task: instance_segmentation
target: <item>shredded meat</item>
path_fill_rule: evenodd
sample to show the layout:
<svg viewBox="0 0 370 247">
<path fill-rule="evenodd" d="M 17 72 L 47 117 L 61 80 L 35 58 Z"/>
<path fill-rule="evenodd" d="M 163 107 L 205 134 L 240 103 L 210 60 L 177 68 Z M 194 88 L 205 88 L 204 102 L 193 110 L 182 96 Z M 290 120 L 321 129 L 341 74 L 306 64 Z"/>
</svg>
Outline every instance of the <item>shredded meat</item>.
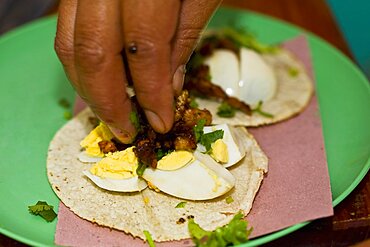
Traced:
<svg viewBox="0 0 370 247">
<path fill-rule="evenodd" d="M 112 141 L 107 141 L 103 140 L 105 141 L 100 141 L 98 144 L 100 148 L 101 151 L 105 154 L 111 152 L 116 152 L 118 150 L 115 145 Z"/>
<path fill-rule="evenodd" d="M 198 122 L 202 118 L 206 120 L 206 126 L 212 123 L 212 114 L 207 110 L 202 110 L 190 107 L 190 99 L 187 91 L 183 91 L 181 95 L 177 97 L 175 107 L 175 121 L 171 130 L 165 134 L 160 134 L 155 132 L 148 123 L 142 110 L 138 105 L 135 98 L 132 99 L 134 106 L 139 117 L 140 126 L 141 126 L 138 134 L 133 144 L 136 147 L 134 151 L 140 162 L 155 169 L 157 165 L 157 152 L 166 153 L 173 150 L 189 150 L 187 151 L 195 150 L 197 146 L 196 140 L 193 128 Z"/>
</svg>

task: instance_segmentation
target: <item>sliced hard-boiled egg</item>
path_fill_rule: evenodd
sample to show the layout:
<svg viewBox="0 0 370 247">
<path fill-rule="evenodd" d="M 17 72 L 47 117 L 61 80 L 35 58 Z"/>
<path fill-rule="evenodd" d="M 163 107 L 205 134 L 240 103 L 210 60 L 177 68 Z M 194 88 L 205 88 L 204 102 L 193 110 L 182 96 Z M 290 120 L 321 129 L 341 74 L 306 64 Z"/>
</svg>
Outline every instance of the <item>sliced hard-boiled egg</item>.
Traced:
<svg viewBox="0 0 370 247">
<path fill-rule="evenodd" d="M 193 161 L 194 161 L 194 157 L 192 153 L 188 151 L 182 150 L 178 151 L 174 151 L 168 154 L 158 161 L 157 165 L 157 169 L 161 170 L 165 170 L 169 171 L 176 170 L 180 168 Z"/>
<path fill-rule="evenodd" d="M 272 69 L 263 59 L 260 54 L 259 54 L 253 50 L 245 48 L 241 48 L 240 53 L 240 80 L 239 85 L 240 89 L 238 91 L 240 95 L 236 96 L 243 100 L 247 103 L 251 105 L 256 105 L 260 101 L 266 101 L 272 98 L 276 92 L 277 82 L 274 73 Z"/>
<path fill-rule="evenodd" d="M 225 49 L 216 49 L 211 56 L 206 59 L 204 63 L 209 66 L 211 79 L 212 83 L 218 85 L 230 96 L 236 97 L 251 105 L 257 105 L 261 101 L 267 101 L 275 95 L 277 84 L 274 72 L 270 66 L 265 61 L 262 56 L 253 50 L 241 47 L 239 57 L 233 51 Z"/>
<path fill-rule="evenodd" d="M 139 178 L 136 172 L 138 165 L 138 161 L 132 147 L 131 147 L 121 151 L 107 154 L 107 156 L 97 163 L 92 166 L 89 171 L 84 171 L 84 174 L 88 177 L 97 185 L 102 188 L 113 191 L 128 192 L 139 191 L 147 187 L 146 182 Z"/>
<path fill-rule="evenodd" d="M 193 200 L 206 200 L 215 198 L 228 192 L 235 184 L 235 179 L 229 171 L 217 163 L 208 155 L 195 151 L 194 153 L 195 159 L 194 161 L 178 169 L 170 171 L 148 168 L 144 171 L 143 178 L 149 182 L 152 186 L 165 193 L 179 198 Z"/>
<path fill-rule="evenodd" d="M 211 81 L 215 84 L 220 86 L 227 94 L 231 96 L 235 96 L 237 92 L 239 80 L 240 80 L 239 59 L 236 54 L 232 51 L 227 49 L 216 49 L 212 54 L 212 55 L 205 60 L 204 63 L 209 66 L 211 78 Z"/>
<path fill-rule="evenodd" d="M 127 179 L 116 179 L 102 178 L 98 176 L 94 175 L 89 171 L 83 171 L 84 174 L 94 183 L 99 187 L 110 191 L 123 192 L 131 192 L 140 191 L 146 188 L 147 187 L 147 183 L 142 179 L 137 176 L 132 177 Z"/>
<path fill-rule="evenodd" d="M 99 162 L 102 158 L 103 157 L 92 156 L 87 154 L 86 151 L 81 151 L 77 158 L 78 158 L 78 160 L 84 163 L 94 163 Z"/>
<path fill-rule="evenodd" d="M 84 149 L 84 152 L 79 159 L 83 162 L 91 162 L 89 158 L 94 157 L 103 157 L 104 155 L 99 146 L 99 142 L 104 141 L 110 141 L 114 136 L 106 125 L 102 123 L 101 123 L 94 129 L 80 142 L 80 146 Z"/>
<path fill-rule="evenodd" d="M 223 141 L 217 145 L 218 139 L 214 144 L 211 145 L 211 149 L 210 154 L 216 161 L 222 164 L 226 168 L 236 164 L 246 155 L 245 150 L 242 150 L 236 142 L 236 138 L 233 133 L 228 124 L 219 124 L 221 125 L 209 126 L 205 126 L 203 130 L 205 134 L 212 132 L 216 130 L 224 130 L 223 138 L 218 140 Z M 198 143 L 197 150 L 201 152 L 205 152 L 206 150 L 204 146 Z M 228 159 L 224 160 L 225 156 L 229 157 Z M 222 142 L 225 144 L 223 146 Z"/>
</svg>

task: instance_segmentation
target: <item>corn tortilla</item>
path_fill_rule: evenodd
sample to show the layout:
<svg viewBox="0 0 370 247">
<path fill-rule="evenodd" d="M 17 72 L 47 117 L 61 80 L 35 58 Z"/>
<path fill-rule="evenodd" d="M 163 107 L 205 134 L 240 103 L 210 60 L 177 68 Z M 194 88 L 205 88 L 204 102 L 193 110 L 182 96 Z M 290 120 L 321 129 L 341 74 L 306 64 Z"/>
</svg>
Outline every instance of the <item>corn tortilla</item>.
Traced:
<svg viewBox="0 0 370 247">
<path fill-rule="evenodd" d="M 93 126 L 89 123 L 88 118 L 93 115 L 90 109 L 86 109 L 69 122 L 57 132 L 50 144 L 47 161 L 47 173 L 50 184 L 61 201 L 77 215 L 82 218 L 101 225 L 116 229 L 140 238 L 145 239 L 143 232 L 145 230 L 149 231 L 155 241 L 165 241 L 185 239 L 190 237 L 188 232 L 187 223 L 188 217 L 194 217 L 196 222 L 205 229 L 212 230 L 219 226 L 227 224 L 240 209 L 246 214 L 250 211 L 253 201 L 268 168 L 268 161 L 266 156 L 262 151 L 255 140 L 244 128 L 240 127 L 233 129 L 235 137 L 238 137 L 238 144 L 247 151 L 246 157 L 236 165 L 229 169 L 236 179 L 236 185 L 230 192 L 223 196 L 209 201 L 187 201 L 185 208 L 174 208 L 178 203 L 186 200 L 180 199 L 156 192 L 147 188 L 143 192 L 125 193 L 112 192 L 101 189 L 93 184 L 82 172 L 90 168 L 92 164 L 84 164 L 77 159 L 80 149 L 79 143 L 91 130 Z M 225 199 L 231 195 L 233 202 L 228 204 Z M 179 223 L 180 218 L 186 219 L 184 223 Z"/>
</svg>

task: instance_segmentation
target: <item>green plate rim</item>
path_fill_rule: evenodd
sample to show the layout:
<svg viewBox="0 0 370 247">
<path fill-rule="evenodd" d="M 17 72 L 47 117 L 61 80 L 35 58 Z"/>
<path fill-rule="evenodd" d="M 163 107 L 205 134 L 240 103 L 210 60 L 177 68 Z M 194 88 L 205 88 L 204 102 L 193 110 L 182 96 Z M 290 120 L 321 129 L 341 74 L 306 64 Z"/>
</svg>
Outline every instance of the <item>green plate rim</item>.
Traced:
<svg viewBox="0 0 370 247">
<path fill-rule="evenodd" d="M 336 57 L 353 68 L 354 71 L 364 84 L 370 89 L 369 83 L 364 75 L 358 67 L 338 49 L 320 37 L 315 34 L 300 27 L 280 19 L 256 12 L 255 11 L 245 10 L 229 7 L 221 7 L 224 9 L 229 9 L 234 11 L 247 12 L 273 22 L 279 22 L 291 29 L 299 30 L 301 32 L 305 34 L 317 45 L 322 46 L 326 49 L 330 50 Z M 54 14 L 50 16 L 44 17 L 21 26 L 7 33 L 0 36 L 0 46 L 8 40 L 18 36 L 31 31 L 49 25 L 50 22 L 54 22 L 56 17 Z M 273 233 L 268 234 L 254 239 L 246 243 L 238 246 L 257 246 L 266 243 L 284 236 L 297 230 L 307 225 L 313 221 L 308 221 L 291 226 Z M 353 191 L 366 175 L 370 168 L 370 157 L 369 157 L 363 168 L 350 186 L 332 201 L 334 208 L 342 201 Z M 34 246 L 48 246 L 35 241 L 13 232 L 0 227 L 0 233 L 20 242 Z"/>
</svg>

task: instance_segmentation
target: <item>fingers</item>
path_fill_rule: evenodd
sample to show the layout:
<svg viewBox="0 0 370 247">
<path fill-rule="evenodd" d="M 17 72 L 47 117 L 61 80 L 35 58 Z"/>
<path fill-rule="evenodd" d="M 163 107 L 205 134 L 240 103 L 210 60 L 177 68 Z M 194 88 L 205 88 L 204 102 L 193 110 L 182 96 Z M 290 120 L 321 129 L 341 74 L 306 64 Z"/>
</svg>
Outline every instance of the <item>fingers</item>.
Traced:
<svg viewBox="0 0 370 247">
<path fill-rule="evenodd" d="M 172 79 L 173 73 L 171 69 L 171 42 L 174 36 L 177 25 L 178 15 L 180 8 L 180 1 L 156 0 L 126 0 L 122 2 L 123 4 L 123 19 L 124 41 L 126 48 L 126 53 L 137 99 L 144 111 L 150 124 L 157 132 L 164 133 L 170 130 L 172 126 L 174 118 L 174 105 L 173 107 L 174 93 Z"/>
<path fill-rule="evenodd" d="M 75 67 L 78 78 L 78 86 L 80 89 L 80 94 L 100 119 L 108 125 L 112 131 L 121 141 L 126 143 L 131 141 L 135 134 L 135 129 L 129 119 L 131 108 L 131 102 L 125 91 L 126 83 L 123 61 L 121 55 L 123 44 L 120 9 L 120 2 L 117 0 L 96 0 L 92 1 L 86 0 L 79 0 L 77 7 L 77 16 L 75 22 L 74 51 Z"/>
<path fill-rule="evenodd" d="M 202 31 L 205 27 L 213 14 L 218 7 L 222 0 L 187 0 L 182 2 L 179 24 L 175 36 L 173 49 L 172 56 L 172 71 L 176 71 L 179 67 L 187 63 L 190 57 L 196 46 Z"/>
<path fill-rule="evenodd" d="M 77 7 L 77 0 L 61 0 L 59 5 L 58 14 L 58 19 L 56 36 L 54 46 L 57 54 L 62 63 L 67 76 L 76 89 L 77 83 L 77 73 L 75 69 L 74 62 L 74 30 L 75 22 Z"/>
</svg>

